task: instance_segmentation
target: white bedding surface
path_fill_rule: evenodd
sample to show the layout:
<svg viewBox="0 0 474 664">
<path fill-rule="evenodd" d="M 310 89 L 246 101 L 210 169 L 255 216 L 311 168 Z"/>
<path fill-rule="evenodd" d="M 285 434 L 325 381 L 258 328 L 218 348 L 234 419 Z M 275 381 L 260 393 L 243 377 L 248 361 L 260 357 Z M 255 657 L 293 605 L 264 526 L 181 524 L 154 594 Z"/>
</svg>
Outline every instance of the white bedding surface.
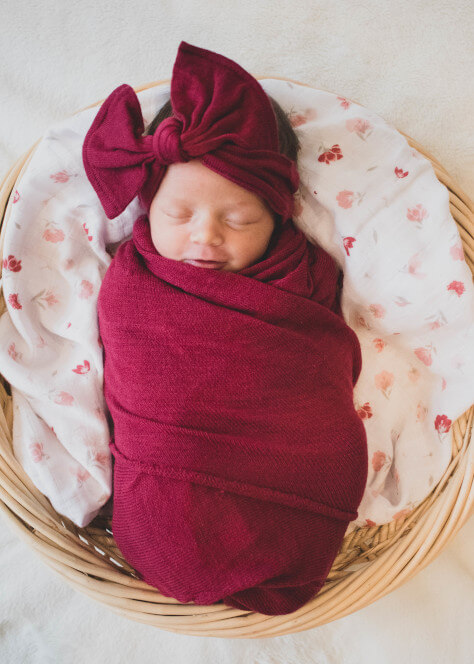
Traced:
<svg viewBox="0 0 474 664">
<path fill-rule="evenodd" d="M 419 142 L 439 160 L 470 197 L 474 198 L 474 137 L 472 117 L 474 90 L 472 79 L 474 13 L 468 0 L 449 7 L 438 0 L 403 0 L 390 7 L 376 0 L 356 1 L 295 0 L 291 5 L 266 2 L 219 0 L 207 4 L 190 2 L 147 2 L 139 12 L 134 4 L 77 2 L 72 6 L 49 0 L 42 3 L 2 2 L 0 83 L 2 92 L 0 142 L 0 177 L 54 123 L 105 96 L 124 81 L 135 87 L 169 77 L 180 39 L 228 55 L 257 76 L 282 76 L 341 94 L 368 107 Z M 9 530 L 0 516 L 0 648 L 3 663 L 101 662 L 112 658 L 116 662 L 229 662 L 324 664 L 418 662 L 467 664 L 474 645 L 470 615 L 474 608 L 474 521 L 472 517 L 437 559 L 405 585 L 365 609 L 311 631 L 265 640 L 232 640 L 171 634 L 124 619 L 70 588 Z"/>
</svg>

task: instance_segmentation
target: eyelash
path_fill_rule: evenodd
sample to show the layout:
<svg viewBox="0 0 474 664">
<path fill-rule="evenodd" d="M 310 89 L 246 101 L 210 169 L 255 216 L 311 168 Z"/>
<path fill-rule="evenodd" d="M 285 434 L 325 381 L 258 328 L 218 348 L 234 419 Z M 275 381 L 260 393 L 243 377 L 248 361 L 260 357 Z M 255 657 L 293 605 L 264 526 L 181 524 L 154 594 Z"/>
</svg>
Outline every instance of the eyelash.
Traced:
<svg viewBox="0 0 474 664">
<path fill-rule="evenodd" d="M 237 221 L 232 222 L 232 220 L 228 220 L 229 222 L 237 224 L 243 226 L 250 225 L 254 223 L 256 222 L 242 222 L 240 223 Z M 182 219 L 186 217 L 184 216 L 179 216 L 177 217 L 165 212 L 165 214 L 169 217 L 173 219 Z"/>
</svg>

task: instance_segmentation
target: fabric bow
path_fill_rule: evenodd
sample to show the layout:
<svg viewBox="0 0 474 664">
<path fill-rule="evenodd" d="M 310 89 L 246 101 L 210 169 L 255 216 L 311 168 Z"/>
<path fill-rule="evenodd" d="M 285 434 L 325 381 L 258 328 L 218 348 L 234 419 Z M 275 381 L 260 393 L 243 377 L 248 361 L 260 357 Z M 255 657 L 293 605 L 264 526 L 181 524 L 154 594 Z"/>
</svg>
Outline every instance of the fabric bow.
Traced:
<svg viewBox="0 0 474 664">
<path fill-rule="evenodd" d="M 172 73 L 170 96 L 173 115 L 160 123 L 153 135 L 143 136 L 144 122 L 138 97 L 131 86 L 123 84 L 116 88 L 103 103 L 85 137 L 82 153 L 86 174 L 97 194 L 108 218 L 116 218 L 138 194 L 148 213 L 152 201 L 169 165 L 197 158 L 210 169 L 263 198 L 284 222 L 293 215 L 294 193 L 299 185 L 299 174 L 295 162 L 279 152 L 277 121 L 270 100 L 257 80 L 235 62 L 219 54 L 181 41 Z"/>
</svg>

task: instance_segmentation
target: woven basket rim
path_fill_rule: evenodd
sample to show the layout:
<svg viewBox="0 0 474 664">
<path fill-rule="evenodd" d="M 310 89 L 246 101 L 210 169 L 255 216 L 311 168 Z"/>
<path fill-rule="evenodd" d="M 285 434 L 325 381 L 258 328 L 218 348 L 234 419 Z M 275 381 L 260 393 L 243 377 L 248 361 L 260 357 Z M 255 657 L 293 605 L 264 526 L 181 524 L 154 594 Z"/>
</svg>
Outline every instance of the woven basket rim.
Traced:
<svg viewBox="0 0 474 664">
<path fill-rule="evenodd" d="M 409 514 L 387 525 L 358 528 L 346 536 L 326 583 L 316 597 L 296 612 L 280 616 L 270 616 L 233 609 L 220 603 L 210 606 L 183 604 L 165 596 L 135 577 L 112 543 L 114 539 L 106 532 L 110 521 L 100 516 L 85 528 L 80 528 L 54 510 L 46 497 L 37 490 L 12 453 L 12 434 L 13 418 L 10 385 L 0 372 L 1 427 L 0 438 L 0 509 L 13 530 L 53 569 L 71 586 L 127 618 L 177 633 L 230 638 L 261 638 L 303 631 L 338 619 L 372 603 L 406 582 L 433 560 L 452 539 L 472 513 L 474 505 L 474 452 L 472 443 L 473 405 L 452 426 L 452 459 L 442 478 L 420 505 Z M 431 161 L 438 180 L 449 189 L 450 209 L 459 229 L 467 263 L 474 274 L 474 204 L 438 161 L 410 136 L 397 129 L 416 150 Z M 3 261 L 4 236 L 12 205 L 12 195 L 42 137 L 13 164 L 0 186 L 0 212 L 1 216 L 0 253 Z M 283 80 L 314 89 L 332 92 L 292 79 L 270 75 L 261 75 L 254 78 Z M 170 83 L 170 78 L 134 87 L 135 92 Z M 0 301 L 0 315 L 7 309 L 2 289 Z M 73 113 L 70 117 L 102 103 L 103 99 Z M 360 102 L 344 96 L 348 100 L 363 106 Z"/>
</svg>

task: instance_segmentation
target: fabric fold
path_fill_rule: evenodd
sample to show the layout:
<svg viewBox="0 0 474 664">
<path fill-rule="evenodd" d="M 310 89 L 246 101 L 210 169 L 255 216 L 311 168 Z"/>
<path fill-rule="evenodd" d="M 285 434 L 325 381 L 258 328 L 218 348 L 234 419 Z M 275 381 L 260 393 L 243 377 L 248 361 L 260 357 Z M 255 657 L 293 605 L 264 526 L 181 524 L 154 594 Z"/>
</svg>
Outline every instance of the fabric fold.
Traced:
<svg viewBox="0 0 474 664">
<path fill-rule="evenodd" d="M 104 278 L 98 300 L 99 325 L 104 349 L 104 392 L 115 425 L 110 447 L 115 459 L 113 531 L 120 550 L 146 582 L 178 600 L 211 603 L 243 592 L 251 610 L 271 610 L 263 589 L 284 579 L 275 611 L 295 610 L 300 597 L 296 587 L 309 583 L 314 593 L 322 586 L 350 521 L 354 519 L 366 485 L 368 465 L 365 428 L 353 405 L 353 388 L 362 367 L 358 338 L 342 317 L 338 295 L 338 270 L 332 258 L 321 247 L 312 245 L 292 221 L 279 229 L 261 260 L 238 273 L 205 269 L 161 256 L 154 247 L 146 214 L 135 220 L 132 239 L 120 246 Z"/>
</svg>

